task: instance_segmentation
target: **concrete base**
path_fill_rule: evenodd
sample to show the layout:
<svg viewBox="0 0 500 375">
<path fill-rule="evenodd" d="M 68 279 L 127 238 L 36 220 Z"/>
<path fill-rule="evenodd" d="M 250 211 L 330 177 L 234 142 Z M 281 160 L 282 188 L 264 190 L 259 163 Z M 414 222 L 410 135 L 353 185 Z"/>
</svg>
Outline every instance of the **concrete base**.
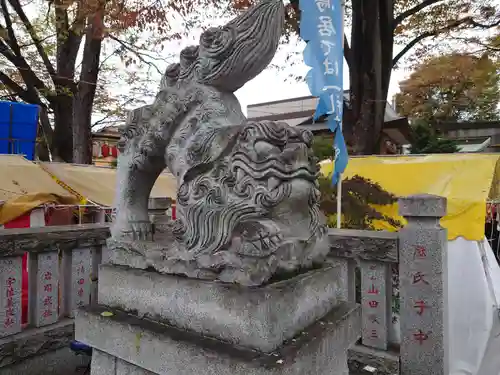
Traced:
<svg viewBox="0 0 500 375">
<path fill-rule="evenodd" d="M 222 341 L 132 315 L 121 311 L 102 306 L 80 310 L 76 318 L 76 339 L 92 346 L 95 350 L 93 357 L 92 375 L 195 375 L 199 374 L 224 375 L 282 375 L 347 375 L 347 348 L 360 337 L 361 323 L 359 307 L 341 303 L 322 318 L 300 332 L 293 338 L 282 343 L 276 350 L 265 352 L 241 347 Z"/>
<path fill-rule="evenodd" d="M 347 288 L 345 272 L 341 266 L 331 266 L 308 272 L 286 280 L 255 288 L 241 287 L 236 285 L 175 276 L 121 266 L 101 265 L 99 272 L 99 286 L 98 299 L 100 304 L 126 311 L 133 311 L 138 317 L 145 317 L 155 321 L 168 323 L 179 328 L 194 331 L 199 334 L 218 338 L 233 344 L 266 352 L 273 350 L 325 315 L 340 303 L 347 300 L 346 292 Z"/>
</svg>

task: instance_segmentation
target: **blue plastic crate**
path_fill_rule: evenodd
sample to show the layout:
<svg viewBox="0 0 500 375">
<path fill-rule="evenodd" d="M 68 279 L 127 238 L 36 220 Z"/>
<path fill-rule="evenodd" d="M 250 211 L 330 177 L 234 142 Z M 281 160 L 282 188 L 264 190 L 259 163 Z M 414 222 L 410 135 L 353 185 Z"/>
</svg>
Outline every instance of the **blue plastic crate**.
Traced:
<svg viewBox="0 0 500 375">
<path fill-rule="evenodd" d="M 34 160 L 35 148 L 38 125 L 39 107 L 36 105 L 12 102 L 0 102 L 0 154 L 23 154 L 27 159 Z"/>
</svg>

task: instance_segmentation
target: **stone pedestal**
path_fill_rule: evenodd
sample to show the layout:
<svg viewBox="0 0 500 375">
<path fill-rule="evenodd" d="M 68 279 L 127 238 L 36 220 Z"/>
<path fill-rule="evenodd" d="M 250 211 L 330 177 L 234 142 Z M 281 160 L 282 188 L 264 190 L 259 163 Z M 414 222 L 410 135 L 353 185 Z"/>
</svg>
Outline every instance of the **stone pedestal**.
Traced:
<svg viewBox="0 0 500 375">
<path fill-rule="evenodd" d="M 359 307 L 345 302 L 346 285 L 341 276 L 341 267 L 334 266 L 308 272 L 290 279 L 255 288 L 246 288 L 215 282 L 209 282 L 119 266 L 102 265 L 99 274 L 99 306 L 80 310 L 76 320 L 76 339 L 94 347 L 92 375 L 124 374 L 160 374 L 164 375 L 197 374 L 231 375 L 242 374 L 316 374 L 347 375 L 346 349 L 360 337 L 361 325 Z"/>
</svg>

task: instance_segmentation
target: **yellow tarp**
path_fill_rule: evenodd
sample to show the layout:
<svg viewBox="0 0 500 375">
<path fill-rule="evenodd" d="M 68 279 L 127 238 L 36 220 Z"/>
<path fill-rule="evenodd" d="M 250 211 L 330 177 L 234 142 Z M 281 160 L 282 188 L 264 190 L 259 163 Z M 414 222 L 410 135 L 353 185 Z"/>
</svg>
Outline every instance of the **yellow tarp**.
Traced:
<svg viewBox="0 0 500 375">
<path fill-rule="evenodd" d="M 114 204 L 116 185 L 116 169 L 89 165 L 79 165 L 60 163 L 40 163 L 43 168 L 54 177 L 79 195 L 87 200 L 100 205 L 110 207 Z M 165 173 L 160 176 L 153 187 L 150 197 L 168 197 L 172 199 L 176 199 L 176 182 L 173 176 Z"/>
<path fill-rule="evenodd" d="M 441 221 L 441 225 L 448 229 L 448 238 L 451 240 L 461 236 L 469 240 L 483 240 L 485 233 L 486 200 L 491 199 L 499 199 L 498 170 L 499 155 L 491 154 L 442 154 L 440 155 L 388 157 L 355 157 L 350 159 L 343 178 L 347 178 L 358 175 L 380 184 L 383 189 L 399 197 L 415 194 L 432 194 L 446 197 L 448 201 L 447 208 L 449 213 Z M 402 218 L 397 215 L 397 205 L 392 206 L 376 207 L 378 211 L 388 216 L 404 222 Z M 331 174 L 333 167 L 332 162 L 323 162 L 321 172 L 325 175 Z M 388 222 L 376 222 L 377 229 L 396 230 Z"/>
<path fill-rule="evenodd" d="M 39 206 L 47 203 L 66 204 L 77 204 L 79 199 L 60 186 L 44 171 L 36 164 L 29 161 L 18 155 L 0 155 L 0 199 L 3 203 L 0 208 L 0 224 L 4 224 L 26 213 Z"/>
</svg>

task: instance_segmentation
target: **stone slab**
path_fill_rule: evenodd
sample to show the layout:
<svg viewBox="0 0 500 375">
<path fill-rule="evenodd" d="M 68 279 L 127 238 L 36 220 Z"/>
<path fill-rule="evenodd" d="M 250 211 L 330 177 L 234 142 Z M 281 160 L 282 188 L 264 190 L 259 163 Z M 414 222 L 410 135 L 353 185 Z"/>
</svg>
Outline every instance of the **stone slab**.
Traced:
<svg viewBox="0 0 500 375">
<path fill-rule="evenodd" d="M 265 351 L 271 351 L 280 345 L 284 340 L 289 339 L 324 315 L 339 303 L 345 300 L 346 280 L 342 278 L 342 268 L 338 265 L 308 272 L 285 281 L 278 282 L 257 288 L 247 288 L 234 285 L 173 276 L 149 271 L 128 268 L 121 266 L 101 265 L 99 275 L 99 303 L 127 311 L 134 311 L 140 316 L 145 316 L 155 320 L 169 322 L 178 327 L 195 331 L 202 334 L 222 339 L 235 344 Z"/>
<path fill-rule="evenodd" d="M 16 257 L 12 257 L 0 258 L 0 337 L 9 336 L 21 331 L 21 309 L 22 263 L 22 258 L 18 256 Z"/>
<path fill-rule="evenodd" d="M 414 195 L 398 199 L 399 215 L 406 217 L 433 217 L 440 218 L 446 216 L 447 208 L 447 202 L 446 198 L 440 196 L 425 194 L 418 195 Z"/>
<path fill-rule="evenodd" d="M 165 198 L 157 197 L 150 197 L 148 200 L 148 210 L 156 210 L 165 211 L 172 206 L 172 200 L 171 198 L 163 197 Z"/>
<path fill-rule="evenodd" d="M 30 285 L 34 294 L 30 296 L 35 305 L 29 310 L 33 315 L 31 318 L 31 322 L 38 327 L 55 323 L 59 317 L 58 307 L 59 305 L 58 293 L 59 287 L 59 258 L 57 250 L 51 252 L 30 254 L 30 260 L 36 260 L 32 263 L 37 267 L 30 267 L 30 271 L 34 271 L 31 276 Z"/>
<path fill-rule="evenodd" d="M 361 301 L 363 308 L 362 324 L 363 328 L 362 337 L 362 341 L 364 345 L 375 348 L 385 350 L 387 349 L 389 337 L 389 327 L 391 323 L 392 274 L 390 265 L 386 263 L 380 263 L 360 261 L 361 275 Z"/>
<path fill-rule="evenodd" d="M 72 276 L 71 280 L 72 286 L 72 310 L 90 303 L 92 266 L 92 248 L 86 247 L 88 248 L 78 248 L 72 251 Z"/>
<path fill-rule="evenodd" d="M 398 238 L 397 233 L 382 231 L 344 229 L 338 229 L 330 228 L 328 231 L 330 250 L 329 256 L 348 258 L 356 260 L 359 259 L 369 261 L 396 263 L 398 262 Z"/>
<path fill-rule="evenodd" d="M 36 227 L 26 228 L 20 228 L 5 230 L 0 234 L 0 255 L 4 257 L 18 255 L 22 255 L 26 252 L 38 252 L 53 251 L 54 246 L 60 249 L 69 248 L 74 248 L 76 243 L 85 242 L 102 243 L 105 239 L 109 237 L 109 223 L 104 224 L 67 225 L 59 226 Z"/>
<path fill-rule="evenodd" d="M 75 338 L 121 361 L 107 361 L 111 367 L 108 372 L 100 372 L 124 375 L 129 373 L 144 375 L 149 373 L 140 369 L 163 375 L 187 375 L 200 374 L 237 375 L 241 374 L 250 375 L 282 374 L 293 375 L 317 375 L 321 374 L 344 375 L 347 371 L 347 350 L 360 336 L 360 307 L 355 305 L 341 304 L 292 339 L 287 341 L 273 352 L 266 353 L 236 346 L 232 344 L 173 327 L 102 306 L 79 309 L 76 319 Z M 119 362 L 123 371 L 116 372 Z M 105 361 L 101 361 L 99 366 L 105 366 Z"/>
</svg>

